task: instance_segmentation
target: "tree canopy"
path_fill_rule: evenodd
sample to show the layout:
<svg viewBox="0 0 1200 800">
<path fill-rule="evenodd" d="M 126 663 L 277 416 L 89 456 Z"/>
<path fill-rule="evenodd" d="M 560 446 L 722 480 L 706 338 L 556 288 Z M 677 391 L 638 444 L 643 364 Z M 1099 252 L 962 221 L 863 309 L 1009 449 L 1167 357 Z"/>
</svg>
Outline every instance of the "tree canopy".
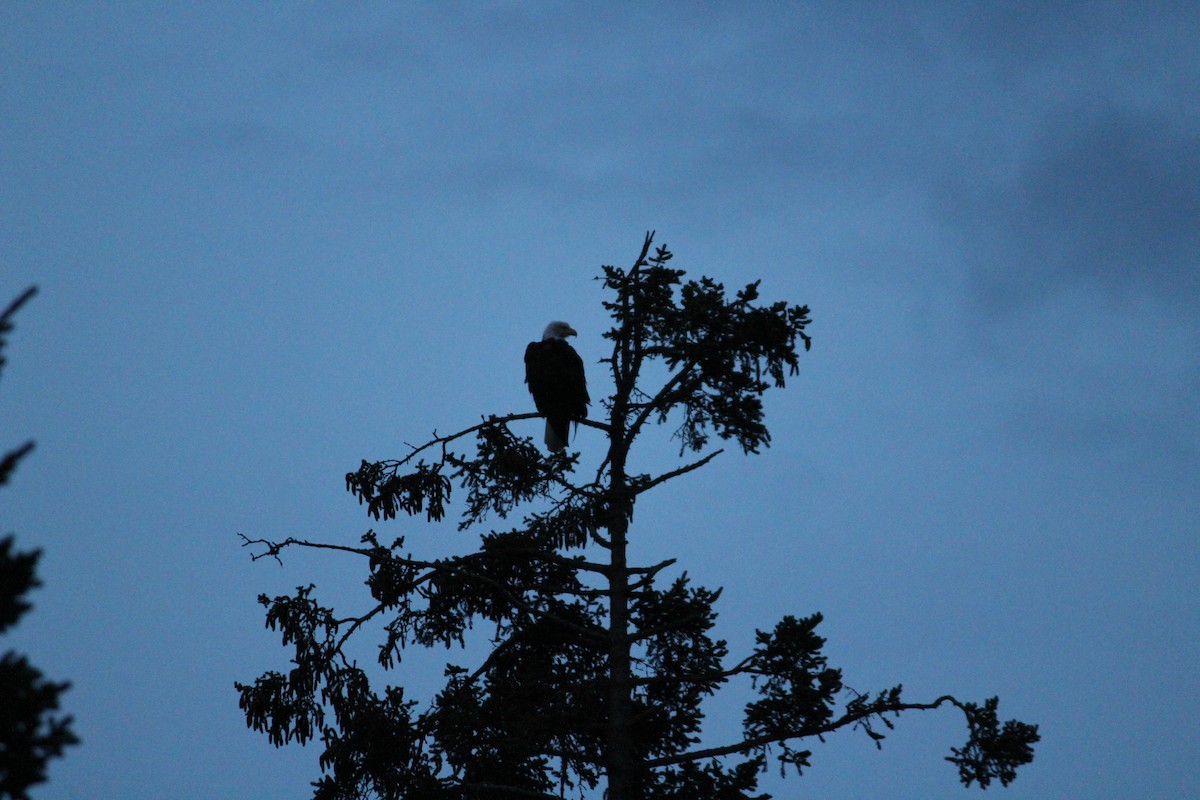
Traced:
<svg viewBox="0 0 1200 800">
<path fill-rule="evenodd" d="M 372 528 L 356 543 L 243 537 L 257 558 L 281 556 L 294 546 L 343 553 L 361 560 L 367 590 L 361 608 L 340 614 L 319 601 L 311 584 L 288 596 L 260 597 L 268 623 L 291 651 L 291 668 L 236 685 L 247 724 L 279 746 L 321 738 L 323 774 L 314 784 L 317 800 L 420 797 L 588 797 L 603 789 L 610 800 L 635 798 L 758 799 L 758 777 L 769 764 L 799 774 L 810 765 L 810 742 L 844 728 L 861 730 L 878 744 L 902 712 L 954 706 L 966 721 L 967 741 L 948 755 L 965 786 L 1012 782 L 1019 766 L 1032 760 L 1037 728 L 1016 720 L 999 723 L 996 697 L 975 704 L 946 695 L 923 702 L 908 701 L 899 685 L 868 693 L 851 690 L 822 654 L 821 613 L 787 617 L 756 633 L 751 651 L 735 654 L 714 632 L 718 592 L 694 584 L 674 560 L 635 565 L 626 559 L 635 507 L 641 495 L 709 463 L 727 442 L 751 455 L 770 445 L 762 395 L 796 375 L 810 343 L 808 306 L 761 302 L 758 281 L 731 293 L 711 278 L 687 280 L 664 245 L 654 248 L 651 232 L 631 268 L 602 267 L 609 352 L 601 361 L 614 390 L 601 400 L 602 419 L 581 422 L 604 432 L 603 452 L 543 454 L 517 424 L 538 414 L 487 415 L 479 423 L 430 439 L 394 460 L 366 461 L 346 476 L 346 486 L 378 524 L 402 518 L 442 521 L 455 501 L 461 505 L 458 529 L 481 532 L 477 551 L 433 559 L 413 558 L 402 535 L 387 542 Z M 443 688 L 431 698 L 413 698 L 387 678 L 412 647 L 463 647 L 463 662 L 446 665 Z M 700 747 L 704 701 L 741 676 L 749 685 L 741 731 L 728 732 L 725 745 Z M 629 473 L 629 457 L 648 425 L 672 425 L 679 444 L 679 465 L 659 474 Z M 377 631 L 376 666 L 364 669 L 349 653 L 349 641 Z M 468 642 L 486 636 L 486 655 L 471 659 Z M 488 521 L 518 519 L 514 528 L 499 530 Z"/>
</svg>

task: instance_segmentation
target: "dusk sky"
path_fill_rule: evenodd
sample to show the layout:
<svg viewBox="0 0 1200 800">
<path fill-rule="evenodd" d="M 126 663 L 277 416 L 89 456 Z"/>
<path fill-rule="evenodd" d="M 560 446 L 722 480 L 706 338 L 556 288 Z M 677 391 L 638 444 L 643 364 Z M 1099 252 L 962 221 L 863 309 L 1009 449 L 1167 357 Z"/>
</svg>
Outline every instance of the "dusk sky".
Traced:
<svg viewBox="0 0 1200 800">
<path fill-rule="evenodd" d="M 600 265 L 629 266 L 651 228 L 692 278 L 707 274 L 733 290 L 761 277 L 763 298 L 811 305 L 813 346 L 796 378 L 765 396 L 772 447 L 750 458 L 733 449 L 639 501 L 630 555 L 646 563 L 674 556 L 697 584 L 723 588 L 717 632 L 739 654 L 784 614 L 823 613 L 828 658 L 860 692 L 904 684 L 908 700 L 1001 698 L 1000 713 L 1041 726 L 1036 760 L 994 798 L 1200 798 L 1200 50 L 1200 3 L 204 3 L 6 2 L 0 5 L 0 308 L 33 283 L 41 292 L 19 312 L 0 383 L 0 452 L 34 437 L 38 445 L 0 494 L 0 531 L 44 552 L 34 610 L 0 645 L 26 653 L 50 678 L 74 683 L 63 702 L 83 743 L 54 764 L 36 799 L 141 798 L 280 800 L 309 797 L 321 747 L 275 749 L 246 726 L 232 685 L 288 663 L 255 598 L 308 584 L 346 613 L 367 607 L 360 562 L 310 554 L 252 563 L 236 534 L 355 543 L 370 526 L 426 556 L 468 550 L 473 535 L 412 520 L 375 523 L 345 490 L 344 473 L 491 414 L 533 411 L 523 379 L 523 349 L 554 318 L 573 324 L 595 398 L 608 394 Z M 969 798 L 944 756 L 966 738 L 960 714 L 949 710 L 904 715 L 880 750 L 851 730 L 812 743 L 813 767 L 801 778 L 762 778 L 777 798 Z M 455 652 L 408 659 L 391 678 L 426 698 Z M 706 742 L 736 740 L 744 686 L 713 706 Z M 666 428 L 648 437 L 634 459 L 648 471 L 678 461 Z M 574 441 L 587 465 L 602 459 L 603 434 L 588 427 Z M 513 426 L 540 441 L 540 419 Z"/>
</svg>

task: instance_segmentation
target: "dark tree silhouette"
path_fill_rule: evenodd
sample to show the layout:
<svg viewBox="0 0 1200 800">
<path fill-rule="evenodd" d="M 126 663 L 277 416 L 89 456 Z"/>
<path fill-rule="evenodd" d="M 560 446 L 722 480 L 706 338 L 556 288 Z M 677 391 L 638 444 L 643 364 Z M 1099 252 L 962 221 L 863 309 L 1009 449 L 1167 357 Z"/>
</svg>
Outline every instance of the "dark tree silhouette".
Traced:
<svg viewBox="0 0 1200 800">
<path fill-rule="evenodd" d="M 294 547 L 325 549 L 361 558 L 370 599 L 360 611 L 340 615 L 318 601 L 310 584 L 290 596 L 260 597 L 268 622 L 293 654 L 289 672 L 269 671 L 250 684 L 236 684 L 248 724 L 278 745 L 321 737 L 324 747 L 315 798 L 580 798 L 603 786 L 609 799 L 730 800 L 755 797 L 758 777 L 772 759 L 798 774 L 811 763 L 805 743 L 844 728 L 860 729 L 878 744 L 901 712 L 952 706 L 963 714 L 969 738 L 949 756 L 965 785 L 1013 781 L 1017 767 L 1032 760 L 1037 728 L 1017 721 L 998 723 L 995 698 L 976 705 L 946 695 L 924 703 L 905 700 L 899 686 L 868 694 L 851 690 L 822 654 L 821 615 L 788 616 L 758 635 L 751 651 L 731 659 L 726 642 L 713 638 L 717 592 L 692 584 L 685 572 L 667 580 L 674 559 L 650 565 L 629 564 L 625 553 L 639 496 L 706 464 L 722 451 L 709 449 L 714 436 L 753 454 L 770 442 L 761 396 L 797 373 L 800 353 L 810 346 L 808 307 L 760 303 L 757 282 L 728 297 L 723 286 L 707 278 L 685 281 L 665 246 L 651 253 L 652 233 L 631 269 L 602 267 L 612 354 L 601 360 L 615 388 L 602 402 L 604 420 L 582 422 L 605 433 L 608 447 L 585 472 L 579 453 L 543 453 L 513 425 L 538 414 L 496 415 L 450 435 L 437 435 L 399 459 L 364 463 L 346 476 L 347 486 L 377 522 L 405 515 L 438 522 L 446 514 L 453 487 L 464 493 L 460 530 L 524 510 L 516 529 L 483 533 L 478 551 L 426 561 L 406 554 L 403 537 L 387 545 L 371 530 L 356 544 L 243 538 L 260 559 Z M 442 691 L 421 703 L 396 685 L 379 688 L 347 652 L 351 639 L 380 632 L 374 680 L 382 682 L 410 647 L 465 646 L 476 624 L 490 632 L 490 649 L 471 663 L 446 666 Z M 703 700 L 740 675 L 749 678 L 743 726 L 724 746 L 698 747 Z M 632 449 L 647 426 L 675 422 L 682 464 L 661 474 L 632 474 L 626 469 Z M 651 374 L 663 376 L 652 388 L 644 385 Z"/>
<path fill-rule="evenodd" d="M 71 730 L 72 717 L 57 716 L 60 695 L 69 688 L 69 683 L 48 682 L 25 656 L 7 650 L 0 658 L 0 799 L 29 800 L 28 788 L 46 780 L 46 764 L 52 758 L 61 757 L 66 747 L 79 742 Z M 15 625 L 32 607 L 24 595 L 41 584 L 36 577 L 36 567 L 41 551 L 20 552 L 14 551 L 14 536 L 8 535 L 0 539 L 0 634 Z M 36 293 L 36 287 L 30 287 L 0 314 L 0 372 L 6 362 L 3 353 L 15 312 Z M 33 449 L 34 441 L 29 441 L 0 457 L 0 486 L 7 484 L 19 461 Z"/>
</svg>

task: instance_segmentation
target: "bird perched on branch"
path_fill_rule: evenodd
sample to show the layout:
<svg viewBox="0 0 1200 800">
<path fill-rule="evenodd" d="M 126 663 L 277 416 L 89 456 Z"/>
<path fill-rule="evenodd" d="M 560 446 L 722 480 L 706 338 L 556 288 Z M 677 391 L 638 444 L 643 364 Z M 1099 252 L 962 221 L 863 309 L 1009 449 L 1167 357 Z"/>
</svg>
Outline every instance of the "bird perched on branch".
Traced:
<svg viewBox="0 0 1200 800">
<path fill-rule="evenodd" d="M 582 359 L 565 339 L 578 334 L 568 323 L 553 320 L 546 328 L 540 341 L 529 343 L 525 353 L 526 380 L 538 411 L 546 418 L 545 443 L 551 452 L 563 451 L 569 439 L 570 422 L 586 418 L 589 399 Z"/>
</svg>

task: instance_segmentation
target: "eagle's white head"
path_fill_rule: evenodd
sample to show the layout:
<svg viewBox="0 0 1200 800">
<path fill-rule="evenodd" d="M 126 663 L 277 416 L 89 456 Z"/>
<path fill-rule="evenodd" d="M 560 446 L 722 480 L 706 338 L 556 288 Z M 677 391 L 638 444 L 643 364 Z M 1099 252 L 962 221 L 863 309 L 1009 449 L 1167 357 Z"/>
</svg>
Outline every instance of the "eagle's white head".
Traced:
<svg viewBox="0 0 1200 800">
<path fill-rule="evenodd" d="M 569 336 L 577 335 L 577 332 L 568 323 L 561 321 L 551 321 L 544 330 L 542 341 L 554 339 L 564 339 Z"/>
</svg>

